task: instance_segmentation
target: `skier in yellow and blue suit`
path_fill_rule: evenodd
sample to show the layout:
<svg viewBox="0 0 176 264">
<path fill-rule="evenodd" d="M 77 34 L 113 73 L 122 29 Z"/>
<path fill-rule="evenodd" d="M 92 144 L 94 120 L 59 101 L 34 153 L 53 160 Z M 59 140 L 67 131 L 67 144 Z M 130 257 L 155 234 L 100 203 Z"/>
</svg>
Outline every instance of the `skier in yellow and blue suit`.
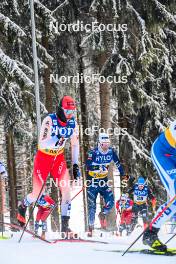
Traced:
<svg viewBox="0 0 176 264">
<path fill-rule="evenodd" d="M 160 207 L 156 213 L 155 218 L 176 194 L 176 120 L 163 132 L 162 132 L 152 145 L 151 154 L 152 161 L 156 169 L 165 188 L 169 197 L 169 201 L 160 206 Z M 173 202 L 160 217 L 153 222 L 152 226 L 148 227 L 144 233 L 143 238 L 143 243 L 153 248 L 160 250 L 167 250 L 166 245 L 161 242 L 158 238 L 158 233 L 160 229 L 162 224 L 167 220 L 171 218 L 176 212 L 176 199 Z"/>
<path fill-rule="evenodd" d="M 99 215 L 101 226 L 105 227 L 105 215 L 109 214 L 114 205 L 114 196 L 112 191 L 108 183 L 108 169 L 111 162 L 114 161 L 115 164 L 120 173 L 122 177 L 124 174 L 123 168 L 115 151 L 115 150 L 110 147 L 110 140 L 108 134 L 104 133 L 100 133 L 99 138 L 98 147 L 95 148 L 88 153 L 88 158 L 86 163 L 88 172 L 87 179 L 89 181 L 89 185 L 87 186 L 88 206 L 88 212 L 89 232 L 89 236 L 92 236 L 92 231 L 94 227 L 95 216 L 96 210 L 96 200 L 99 193 L 104 199 L 105 205 Z"/>
</svg>

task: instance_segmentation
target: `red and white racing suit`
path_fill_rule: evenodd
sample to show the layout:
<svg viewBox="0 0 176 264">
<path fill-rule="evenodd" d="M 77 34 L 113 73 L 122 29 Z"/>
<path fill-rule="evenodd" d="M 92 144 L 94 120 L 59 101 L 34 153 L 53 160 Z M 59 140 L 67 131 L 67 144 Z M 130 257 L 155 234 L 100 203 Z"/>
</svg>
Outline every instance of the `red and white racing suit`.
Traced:
<svg viewBox="0 0 176 264">
<path fill-rule="evenodd" d="M 26 196 L 28 197 L 24 200 L 24 204 L 28 206 L 37 199 L 43 184 L 46 181 L 49 174 L 53 177 L 56 183 L 59 187 L 62 193 L 61 212 L 61 216 L 69 216 L 71 207 L 70 188 L 70 179 L 68 170 L 66 165 L 66 161 L 64 155 L 64 149 L 65 143 L 68 138 L 71 138 L 72 158 L 72 164 L 78 164 L 79 148 L 78 131 L 78 127 L 74 118 L 72 118 L 65 123 L 61 122 L 55 114 L 50 114 L 44 119 L 42 123 L 39 141 L 39 146 L 34 160 L 33 179 L 33 191 Z M 62 185 L 60 183 L 62 179 Z"/>
</svg>

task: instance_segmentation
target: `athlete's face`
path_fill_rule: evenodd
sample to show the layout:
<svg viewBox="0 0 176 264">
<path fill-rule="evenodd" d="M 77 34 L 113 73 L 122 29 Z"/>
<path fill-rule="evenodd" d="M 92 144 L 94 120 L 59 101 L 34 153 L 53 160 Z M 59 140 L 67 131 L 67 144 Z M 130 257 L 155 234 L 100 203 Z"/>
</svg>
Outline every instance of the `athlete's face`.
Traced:
<svg viewBox="0 0 176 264">
<path fill-rule="evenodd" d="M 139 190 L 142 190 L 144 187 L 144 185 L 138 185 Z"/>
<path fill-rule="evenodd" d="M 122 204 L 125 204 L 126 202 L 126 200 L 125 199 L 121 199 Z"/>
<path fill-rule="evenodd" d="M 109 149 L 110 145 L 110 143 L 108 142 L 102 142 L 100 145 L 102 150 L 105 152 Z"/>
<path fill-rule="evenodd" d="M 64 109 L 63 108 L 65 116 L 67 120 L 69 120 L 75 116 L 76 114 L 76 110 L 72 110 Z"/>
</svg>

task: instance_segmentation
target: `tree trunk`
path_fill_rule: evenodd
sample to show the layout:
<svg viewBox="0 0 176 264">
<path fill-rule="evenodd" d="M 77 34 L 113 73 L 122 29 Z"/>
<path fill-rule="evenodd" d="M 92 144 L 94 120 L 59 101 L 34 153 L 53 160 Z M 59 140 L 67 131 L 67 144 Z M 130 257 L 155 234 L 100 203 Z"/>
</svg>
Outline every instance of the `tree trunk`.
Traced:
<svg viewBox="0 0 176 264">
<path fill-rule="evenodd" d="M 101 128 L 103 128 L 106 130 L 109 128 L 111 128 L 111 121 L 110 116 L 111 118 L 110 109 L 110 87 L 108 83 L 106 82 L 102 83 L 100 83 L 100 99 L 101 119 Z M 107 226 L 108 230 L 116 230 L 116 217 L 115 206 L 107 217 Z M 98 56 L 98 60 L 99 72 L 101 72 L 101 70 L 104 64 L 108 57 L 107 53 L 105 51 Z M 114 183 L 113 174 L 113 169 L 110 165 L 110 167 L 108 175 L 109 179 Z M 103 207 L 102 200 L 101 198 L 100 200 L 101 208 Z M 112 184 L 113 192 L 114 194 L 114 184 Z"/>
<path fill-rule="evenodd" d="M 16 222 L 16 218 L 17 202 L 16 182 L 16 174 L 15 165 L 15 161 L 14 156 L 15 158 L 14 151 L 13 132 L 11 129 L 9 129 L 6 134 L 6 138 L 7 154 L 7 164 L 9 179 L 9 196 L 10 214 L 10 218 L 11 222 Z"/>
<path fill-rule="evenodd" d="M 3 222 L 4 220 L 4 191 L 3 180 L 0 175 L 0 221 Z M 4 230 L 4 229 L 3 225 L 0 225 L 0 232 L 3 232 Z"/>
<path fill-rule="evenodd" d="M 83 180 L 83 186 L 85 185 L 86 177 L 86 167 L 84 166 L 86 162 L 87 157 L 87 153 L 89 149 L 89 139 L 87 134 L 83 132 L 85 131 L 85 130 L 88 126 L 88 118 L 86 97 L 86 93 L 85 86 L 84 82 L 80 82 L 80 96 L 81 116 L 81 122 L 83 134 L 80 133 L 79 135 L 80 141 L 80 150 L 81 156 L 80 154 L 81 160 L 81 165 L 82 171 L 81 169 Z M 83 190 L 83 195 L 84 213 L 85 231 L 87 231 L 88 227 L 88 215 L 87 196 L 87 190 L 85 187 Z M 79 75 L 81 76 L 83 73 L 83 63 L 82 58 L 81 49 L 78 44 L 79 62 Z"/>
</svg>

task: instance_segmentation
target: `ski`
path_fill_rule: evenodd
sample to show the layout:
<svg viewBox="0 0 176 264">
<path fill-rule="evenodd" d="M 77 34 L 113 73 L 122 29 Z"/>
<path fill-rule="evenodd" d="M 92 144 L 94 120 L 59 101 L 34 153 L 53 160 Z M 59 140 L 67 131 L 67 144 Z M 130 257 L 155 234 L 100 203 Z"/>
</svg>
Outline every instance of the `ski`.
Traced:
<svg viewBox="0 0 176 264">
<path fill-rule="evenodd" d="M 168 248 L 167 251 L 161 251 L 153 249 L 139 249 L 129 250 L 128 253 L 131 253 L 136 254 L 134 253 L 143 254 L 155 255 L 166 256 L 176 256 L 176 248 Z M 123 250 L 106 250 L 106 252 L 122 253 L 125 251 Z M 95 250 L 98 251 L 104 251 L 105 253 L 105 250 Z"/>
<path fill-rule="evenodd" d="M 55 242 L 53 243 L 62 242 L 68 242 L 73 243 L 71 242 L 76 242 L 80 243 L 78 242 L 82 243 L 80 242 L 85 243 L 96 243 L 105 244 L 109 244 L 109 243 L 104 241 L 94 240 L 90 239 L 92 240 L 80 238 L 70 239 L 72 238 L 68 239 L 64 239 L 60 238 L 62 239 L 56 239 L 51 242 Z"/>
<path fill-rule="evenodd" d="M 50 244 L 54 244 L 60 242 L 69 242 L 71 243 L 76 242 L 95 243 L 108 244 L 108 242 L 103 241 L 84 239 L 80 238 L 70 239 L 72 238 L 68 239 L 62 239 L 64 238 L 49 240 L 45 239 L 38 235 L 37 235 L 33 232 L 27 229 L 26 228 L 25 232 L 33 236 L 34 237 L 39 239 L 45 242 Z M 24 230 L 22 229 L 24 228 L 16 224 L 12 223 L 3 222 L 3 224 L 12 228 L 20 230 Z M 1 225 L 1 221 L 0 223 Z"/>
<path fill-rule="evenodd" d="M 34 237 L 39 239 L 47 243 L 51 243 L 50 244 L 54 243 L 54 241 L 50 241 L 41 237 L 42 236 L 37 235 L 33 232 L 27 229 L 25 229 L 25 232 L 33 236 Z M 24 229 L 24 228 L 18 225 L 13 223 L 1 222 L 0 221 L 0 225 L 1 223 L 4 224 L 6 226 L 8 226 L 15 229 L 23 231 Z"/>
<path fill-rule="evenodd" d="M 6 240 L 12 238 L 10 237 L 4 236 L 0 236 L 0 240 Z"/>
</svg>

